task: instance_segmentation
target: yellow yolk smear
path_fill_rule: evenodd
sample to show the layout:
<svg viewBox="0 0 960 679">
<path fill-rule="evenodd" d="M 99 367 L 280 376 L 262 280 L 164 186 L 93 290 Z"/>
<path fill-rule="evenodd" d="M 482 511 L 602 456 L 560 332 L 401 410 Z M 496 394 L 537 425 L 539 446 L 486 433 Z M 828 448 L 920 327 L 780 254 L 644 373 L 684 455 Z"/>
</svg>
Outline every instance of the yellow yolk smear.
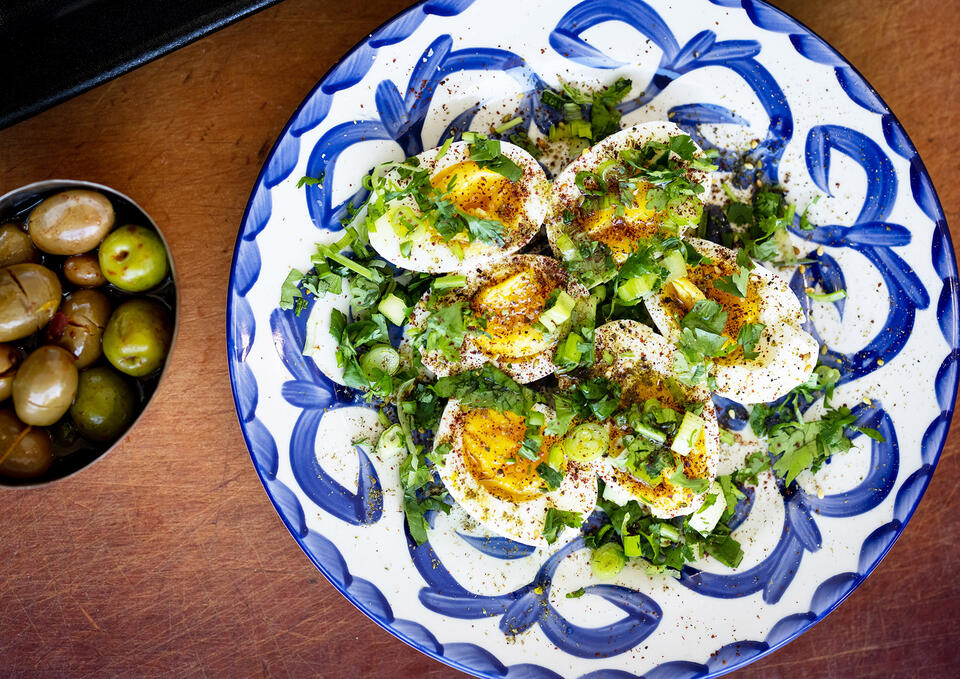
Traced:
<svg viewBox="0 0 960 679">
<path fill-rule="evenodd" d="M 548 348 L 549 342 L 538 329 L 533 327 L 544 310 L 547 298 L 559 283 L 542 271 L 528 268 L 510 270 L 507 275 L 484 285 L 473 296 L 471 307 L 475 313 L 486 318 L 485 334 L 478 335 L 474 340 L 479 350 L 488 355 L 509 359 L 522 359 L 536 354 Z"/>
<path fill-rule="evenodd" d="M 579 225 L 590 239 L 606 244 L 611 250 L 614 261 L 618 264 L 622 264 L 637 246 L 638 242 L 656 235 L 660 230 L 663 217 L 662 213 L 646 207 L 646 192 L 652 186 L 643 182 L 635 191 L 635 204 L 630 207 L 624 206 L 623 215 L 618 217 L 616 205 L 602 208 L 587 215 L 579 221 Z"/>
<path fill-rule="evenodd" d="M 499 221 L 505 228 L 504 238 L 509 240 L 509 233 L 516 229 L 523 211 L 524 197 L 519 186 L 500 174 L 488 169 L 482 168 L 474 161 L 465 161 L 446 168 L 430 177 L 431 185 L 466 213 L 477 218 Z"/>
<path fill-rule="evenodd" d="M 727 313 L 727 320 L 722 334 L 735 341 L 741 328 L 748 323 L 757 323 L 760 314 L 761 302 L 756 283 L 752 276 L 748 281 L 746 297 L 741 298 L 718 289 L 714 286 L 714 282 L 722 277 L 739 273 L 739 266 L 732 262 L 718 259 L 709 264 L 702 264 L 688 270 L 687 277 L 707 298 L 720 304 Z M 662 299 L 663 304 L 679 321 L 689 310 L 676 299 L 670 285 L 666 285 Z M 742 360 L 742 349 L 739 347 L 726 356 L 714 360 L 719 365 L 728 365 Z"/>
<path fill-rule="evenodd" d="M 540 495 L 544 488 L 544 483 L 536 471 L 537 465 L 545 461 L 550 447 L 556 441 L 556 437 L 544 436 L 538 459 L 530 461 L 518 454 L 526 433 L 526 424 L 524 418 L 511 412 L 500 412 L 489 409 L 476 409 L 463 412 L 461 431 L 464 461 L 469 472 L 479 484 L 496 497 L 513 502 L 529 501 Z"/>
</svg>

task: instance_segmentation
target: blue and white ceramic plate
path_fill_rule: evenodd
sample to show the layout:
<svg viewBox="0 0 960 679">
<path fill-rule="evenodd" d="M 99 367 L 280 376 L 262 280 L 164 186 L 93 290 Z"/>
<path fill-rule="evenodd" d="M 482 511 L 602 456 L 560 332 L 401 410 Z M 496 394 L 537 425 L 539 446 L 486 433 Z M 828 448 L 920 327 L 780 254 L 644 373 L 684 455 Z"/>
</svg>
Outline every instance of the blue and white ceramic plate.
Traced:
<svg viewBox="0 0 960 679">
<path fill-rule="evenodd" d="M 394 18 L 347 54 L 306 98 L 277 141 L 255 185 L 236 244 L 228 309 L 229 364 L 240 421 L 257 473 L 293 537 L 335 587 L 383 628 L 437 660 L 478 676 L 516 679 L 716 676 L 789 642 L 836 607 L 870 573 L 900 534 L 927 486 L 947 434 L 957 386 L 958 330 L 957 269 L 943 213 L 923 164 L 896 118 L 862 77 L 827 44 L 782 12 L 755 0 L 428 0 Z M 794 233 L 795 245 L 816 262 L 793 274 L 793 287 L 847 288 L 847 300 L 810 309 L 809 328 L 824 344 L 823 361 L 843 371 L 836 402 L 848 404 L 887 440 L 855 439 L 856 447 L 789 490 L 767 477 L 751 497 L 736 533 L 747 554 L 736 572 L 708 560 L 686 567 L 679 581 L 627 569 L 614 584 L 593 583 L 582 539 L 550 552 L 520 550 L 467 533 L 457 514 L 437 517 L 428 543 L 416 548 L 405 532 L 395 465 L 384 464 L 350 442 L 379 428 L 375 412 L 323 375 L 313 360 L 302 356 L 307 315 L 277 309 L 279 286 L 291 267 L 307 269 L 314 242 L 333 239 L 349 202 L 364 198 L 358 179 L 379 161 L 403 158 L 440 143 L 451 128 L 484 129 L 514 109 L 545 132 L 550 123 L 538 106 L 538 91 L 561 80 L 606 85 L 622 75 L 633 79 L 635 100 L 623 106 L 624 124 L 669 117 L 704 146 L 728 150 L 753 139 L 751 178 L 784 183 L 799 206 L 824 193 L 810 212 L 816 230 Z M 725 401 L 724 426 L 743 428 L 745 410 Z M 296 189 L 299 177 L 324 172 L 324 185 Z M 563 594 L 583 586 L 587 595 L 569 600 Z"/>
</svg>

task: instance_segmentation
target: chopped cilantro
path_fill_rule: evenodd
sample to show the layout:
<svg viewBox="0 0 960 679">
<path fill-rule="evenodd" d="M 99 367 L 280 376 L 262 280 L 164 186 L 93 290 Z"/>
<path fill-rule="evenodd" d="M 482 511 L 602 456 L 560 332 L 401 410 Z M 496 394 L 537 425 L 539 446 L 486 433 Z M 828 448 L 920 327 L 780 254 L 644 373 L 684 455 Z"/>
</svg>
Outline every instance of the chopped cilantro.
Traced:
<svg viewBox="0 0 960 679">
<path fill-rule="evenodd" d="M 501 152 L 500 141 L 478 135 L 475 141 L 469 144 L 470 159 L 481 167 L 489 169 L 503 176 L 513 183 L 523 176 L 523 170 L 511 159 Z"/>
<path fill-rule="evenodd" d="M 533 390 L 518 383 L 493 365 L 486 363 L 481 368 L 464 372 L 439 379 L 432 389 L 442 398 L 458 398 L 465 407 L 494 409 L 501 412 L 510 411 L 525 418 L 539 398 Z"/>
<path fill-rule="evenodd" d="M 302 176 L 298 181 L 295 188 L 299 189 L 306 185 L 322 185 L 325 177 L 325 173 L 321 173 L 319 177 Z"/>
<path fill-rule="evenodd" d="M 563 474 L 555 469 L 547 463 L 542 462 L 536 466 L 536 472 L 546 484 L 549 490 L 555 490 L 559 488 L 563 479 Z"/>
<path fill-rule="evenodd" d="M 564 527 L 579 528 L 583 522 L 583 518 L 578 512 L 558 510 L 552 507 L 547 509 L 543 529 L 543 536 L 548 544 L 553 544 Z"/>
<path fill-rule="evenodd" d="M 737 343 L 742 347 L 744 358 L 748 360 L 752 360 L 758 357 L 759 353 L 754 350 L 766 326 L 760 323 L 748 323 L 741 326 L 737 338 Z"/>
</svg>

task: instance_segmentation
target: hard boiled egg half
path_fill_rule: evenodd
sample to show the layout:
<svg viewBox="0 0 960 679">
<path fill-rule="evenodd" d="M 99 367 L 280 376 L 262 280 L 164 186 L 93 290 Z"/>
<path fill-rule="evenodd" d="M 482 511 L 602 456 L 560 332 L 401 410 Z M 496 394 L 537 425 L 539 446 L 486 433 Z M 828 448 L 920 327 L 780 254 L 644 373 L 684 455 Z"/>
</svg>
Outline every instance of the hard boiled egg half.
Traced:
<svg viewBox="0 0 960 679">
<path fill-rule="evenodd" d="M 558 340 L 569 321 L 577 300 L 588 297 L 587 289 L 569 277 L 559 262 L 552 258 L 538 255 L 514 255 L 470 267 L 464 275 L 464 284 L 457 288 L 427 293 L 413 310 L 407 332 L 413 338 L 429 330 L 430 317 L 440 314 L 452 305 L 458 305 L 480 319 L 483 327 L 468 334 L 459 352 L 459 359 L 452 359 L 439 350 L 422 350 L 423 364 L 440 377 L 479 367 L 489 361 L 519 383 L 527 383 L 541 378 L 555 371 L 554 356 Z"/>
<path fill-rule="evenodd" d="M 542 547 L 547 544 L 543 536 L 545 521 L 549 508 L 577 513 L 585 519 L 595 508 L 597 491 L 596 476 L 591 469 L 571 461 L 554 461 L 563 473 L 562 482 L 552 491 L 537 471 L 538 466 L 548 461 L 550 448 L 557 443 L 557 438 L 544 435 L 537 459 L 530 460 L 519 454 L 527 429 L 526 419 L 512 412 L 463 406 L 459 400 L 451 399 L 447 404 L 436 433 L 434 451 L 441 445 L 450 447 L 437 469 L 440 478 L 454 500 L 476 521 L 490 531 L 521 543 Z M 553 410 L 538 404 L 534 409 L 548 423 L 553 417 Z M 578 534 L 575 529 L 566 528 L 558 537 L 558 546 Z"/>
<path fill-rule="evenodd" d="M 719 428 L 710 394 L 704 387 L 685 387 L 675 380 L 672 373 L 673 346 L 650 328 L 636 321 L 621 320 L 605 324 L 596 330 L 596 361 L 593 373 L 621 385 L 620 410 L 604 422 L 609 440 L 607 452 L 590 463 L 605 484 L 604 498 L 622 506 L 632 499 L 648 506 L 654 517 L 667 518 L 693 513 L 701 506 L 710 483 L 715 476 L 720 453 Z"/>
<path fill-rule="evenodd" d="M 473 259 L 514 253 L 528 243 L 540 229 L 547 211 L 549 186 L 543 169 L 529 153 L 509 142 L 497 142 L 500 154 L 519 168 L 519 177 L 512 181 L 489 165 L 471 161 L 471 143 L 460 141 L 450 145 L 425 151 L 403 163 L 391 163 L 380 167 L 373 175 L 374 190 L 368 209 L 381 211 L 369 233 L 370 244 L 383 258 L 406 270 L 431 273 L 455 272 Z M 442 235 L 445 216 L 459 214 L 497 224 L 502 232 L 497 242 L 470 237 L 467 232 Z M 404 193 L 413 182 L 422 187 L 413 195 Z"/>
<path fill-rule="evenodd" d="M 804 317 L 801 305 L 785 280 L 773 272 L 755 263 L 749 275 L 745 297 L 741 297 L 717 288 L 715 284 L 720 278 L 739 274 L 740 268 L 734 251 L 709 241 L 691 238 L 686 241 L 709 260 L 688 269 L 686 275 L 667 283 L 660 292 L 647 298 L 646 305 L 651 317 L 663 335 L 674 343 L 679 339 L 681 331 L 680 321 L 700 299 L 710 299 L 720 304 L 727 315 L 723 334 L 734 343 L 742 327 L 751 322 L 765 325 L 754 349 L 758 356 L 748 360 L 739 346 L 725 356 L 714 359 L 716 393 L 744 404 L 766 403 L 776 400 L 807 380 L 817 363 L 819 348 L 817 341 L 802 328 Z"/>
<path fill-rule="evenodd" d="M 621 264 L 642 240 L 663 232 L 681 235 L 690 227 L 698 225 L 702 211 L 701 200 L 696 197 L 670 209 L 656 209 L 648 207 L 647 192 L 656 185 L 650 181 L 629 176 L 636 171 L 624 159 L 624 155 L 643 149 L 649 141 L 668 145 L 672 137 L 689 137 L 673 123 L 658 121 L 642 123 L 609 136 L 584 152 L 558 175 L 553 185 L 553 200 L 547 220 L 547 232 L 550 246 L 559 258 L 569 257 L 570 248 L 585 241 L 601 242 L 609 248 L 615 262 Z M 694 183 L 705 184 L 711 179 L 708 173 L 689 167 L 684 176 Z M 599 187 L 593 179 L 584 180 L 585 173 L 600 177 L 603 185 Z M 694 149 L 694 157 L 703 158 L 703 151 L 689 140 Z M 679 156 L 671 151 L 663 151 L 678 161 Z"/>
</svg>

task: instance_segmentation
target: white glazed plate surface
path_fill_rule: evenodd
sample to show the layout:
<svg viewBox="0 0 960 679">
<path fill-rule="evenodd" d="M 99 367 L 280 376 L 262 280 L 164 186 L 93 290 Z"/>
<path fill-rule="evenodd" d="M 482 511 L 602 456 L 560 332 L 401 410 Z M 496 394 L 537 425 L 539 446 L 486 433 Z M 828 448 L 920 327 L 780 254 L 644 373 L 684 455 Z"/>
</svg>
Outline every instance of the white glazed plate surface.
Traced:
<svg viewBox="0 0 960 679">
<path fill-rule="evenodd" d="M 946 437 L 957 386 L 958 329 L 956 263 L 942 211 L 916 150 L 882 100 L 844 59 L 805 27 L 762 2 L 723 0 L 433 0 L 418 4 L 381 27 L 328 73 L 293 116 L 264 165 L 247 208 L 236 246 L 229 293 L 228 352 L 234 394 L 244 436 L 265 489 L 296 540 L 334 586 L 385 629 L 441 662 L 482 677 L 614 679 L 719 675 L 787 643 L 832 610 L 869 574 L 905 527 L 928 483 Z M 604 86 L 621 76 L 630 77 L 635 87 L 623 109 L 623 124 L 670 119 L 723 158 L 753 138 L 751 178 L 786 184 L 790 200 L 802 206 L 825 193 L 809 212 L 815 231 L 794 231 L 794 243 L 816 262 L 793 274 L 792 287 L 847 288 L 847 300 L 812 308 L 802 293 L 812 331 L 826 348 L 821 360 L 843 373 L 834 403 L 848 405 L 887 441 L 855 437 L 855 448 L 788 489 L 768 473 L 742 509 L 734 536 L 743 544 L 745 559 L 735 572 L 707 559 L 687 566 L 679 581 L 626 568 L 614 583 L 595 583 L 582 539 L 542 552 L 468 534 L 460 511 L 437 517 L 427 543 L 418 547 L 406 535 L 396 464 L 385 464 L 350 442 L 380 432 L 376 413 L 302 355 L 307 318 L 345 300 L 323 299 L 299 316 L 278 309 L 279 287 L 291 267 L 308 270 L 314 242 L 335 240 L 348 203 L 364 198 L 359 179 L 375 165 L 439 145 L 451 129 L 484 129 L 516 110 L 545 133 L 550 123 L 538 102 L 538 92 L 563 80 Z M 722 426 L 743 429 L 746 410 L 718 398 Z M 296 189 L 298 178 L 323 172 L 323 185 Z M 575 600 L 564 595 L 581 586 L 587 594 Z"/>
</svg>

